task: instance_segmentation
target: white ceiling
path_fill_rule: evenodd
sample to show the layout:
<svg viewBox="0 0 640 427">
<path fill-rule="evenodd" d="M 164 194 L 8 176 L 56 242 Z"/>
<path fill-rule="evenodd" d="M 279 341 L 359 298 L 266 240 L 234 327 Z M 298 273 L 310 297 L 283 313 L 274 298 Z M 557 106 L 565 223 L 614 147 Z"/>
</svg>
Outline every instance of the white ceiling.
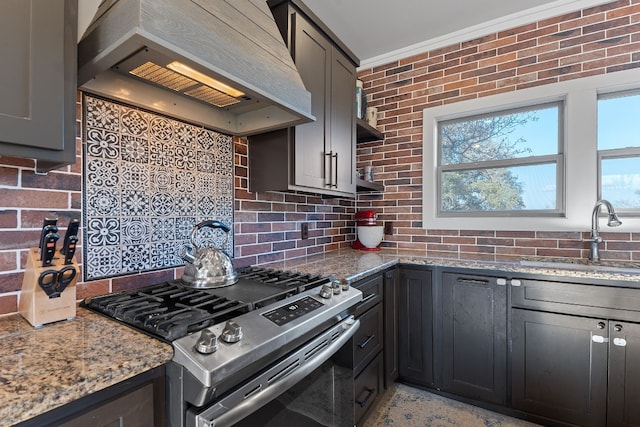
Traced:
<svg viewBox="0 0 640 427">
<path fill-rule="evenodd" d="M 403 57 L 453 43 L 468 40 L 498 31 L 588 7 L 609 2 L 609 0 L 342 0 L 302 0 L 360 59 L 362 68 L 384 64 Z"/>
</svg>

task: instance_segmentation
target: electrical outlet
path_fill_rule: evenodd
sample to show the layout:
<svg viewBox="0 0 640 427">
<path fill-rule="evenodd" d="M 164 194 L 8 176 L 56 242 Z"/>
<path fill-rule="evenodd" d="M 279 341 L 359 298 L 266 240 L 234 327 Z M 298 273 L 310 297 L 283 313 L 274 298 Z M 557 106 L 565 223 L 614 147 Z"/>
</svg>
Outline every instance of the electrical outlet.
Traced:
<svg viewBox="0 0 640 427">
<path fill-rule="evenodd" d="M 301 226 L 301 239 L 308 239 L 309 235 L 309 224 L 307 223 L 302 223 Z"/>
<path fill-rule="evenodd" d="M 384 234 L 387 235 L 393 235 L 394 230 L 393 223 L 394 222 L 389 221 L 384 223 Z"/>
</svg>

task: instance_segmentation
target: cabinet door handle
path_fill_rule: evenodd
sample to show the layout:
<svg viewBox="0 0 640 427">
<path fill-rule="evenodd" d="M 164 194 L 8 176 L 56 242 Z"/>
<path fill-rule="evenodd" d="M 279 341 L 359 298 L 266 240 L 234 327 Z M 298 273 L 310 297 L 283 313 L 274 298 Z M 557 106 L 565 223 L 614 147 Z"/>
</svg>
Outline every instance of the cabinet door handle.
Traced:
<svg viewBox="0 0 640 427">
<path fill-rule="evenodd" d="M 333 156 L 335 159 L 335 180 L 333 184 L 333 187 L 338 187 L 338 153 L 336 152 Z"/>
<path fill-rule="evenodd" d="M 356 399 L 356 403 L 358 403 L 361 407 L 365 407 L 370 398 L 372 397 L 375 391 L 375 389 L 368 388 L 366 389 L 367 395 L 363 398 L 365 399 Z"/>
<path fill-rule="evenodd" d="M 614 345 L 623 347 L 627 345 L 627 343 L 626 339 L 620 338 L 615 338 L 614 337 L 613 342 Z"/>
<path fill-rule="evenodd" d="M 365 340 L 365 341 L 360 344 L 358 344 L 358 346 L 360 349 L 364 349 L 375 337 L 374 333 L 373 335 L 369 335 Z"/>
<path fill-rule="evenodd" d="M 458 277 L 457 280 L 458 283 L 469 284 L 486 285 L 490 284 L 488 280 L 475 279 Z"/>
<path fill-rule="evenodd" d="M 604 337 L 600 335 L 593 335 L 592 337 L 592 341 L 596 343 L 605 343 L 609 342 L 609 339 Z"/>
<path fill-rule="evenodd" d="M 324 154 L 325 164 L 324 162 L 325 176 L 325 181 L 324 185 L 327 186 L 331 187 L 332 183 L 331 181 L 333 173 L 332 170 L 333 165 L 332 160 L 332 152 L 330 151 L 329 153 L 325 152 Z M 327 158 L 328 156 L 328 160 L 329 170 L 327 174 Z"/>
<path fill-rule="evenodd" d="M 363 304 L 377 297 L 378 295 L 374 293 L 370 294 L 368 294 L 364 296 L 364 297 L 361 301 L 359 305 L 365 305 Z"/>
<path fill-rule="evenodd" d="M 521 286 L 521 281 L 517 279 L 512 279 L 511 281 L 511 285 L 515 287 L 517 287 Z"/>
<path fill-rule="evenodd" d="M 508 281 L 504 278 L 499 278 L 496 280 L 496 284 L 500 286 L 506 286 L 507 282 Z"/>
</svg>

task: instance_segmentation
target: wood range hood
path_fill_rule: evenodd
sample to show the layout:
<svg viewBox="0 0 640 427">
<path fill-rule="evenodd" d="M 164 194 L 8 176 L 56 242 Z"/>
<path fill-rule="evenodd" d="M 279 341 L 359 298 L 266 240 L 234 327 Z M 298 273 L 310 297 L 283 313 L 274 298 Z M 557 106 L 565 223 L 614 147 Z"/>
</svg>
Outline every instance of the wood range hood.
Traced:
<svg viewBox="0 0 640 427">
<path fill-rule="evenodd" d="M 304 85 L 267 5 L 264 0 L 103 0 L 78 47 L 78 85 L 81 90 L 123 102 L 232 135 L 243 136 L 279 129 L 314 120 L 311 110 L 311 97 Z"/>
</svg>

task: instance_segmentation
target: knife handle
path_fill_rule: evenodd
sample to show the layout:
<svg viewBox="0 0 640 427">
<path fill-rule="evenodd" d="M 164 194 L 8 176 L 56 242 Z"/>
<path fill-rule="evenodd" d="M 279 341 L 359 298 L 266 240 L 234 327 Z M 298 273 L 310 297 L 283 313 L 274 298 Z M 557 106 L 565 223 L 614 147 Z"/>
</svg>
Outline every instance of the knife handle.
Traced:
<svg viewBox="0 0 640 427">
<path fill-rule="evenodd" d="M 65 245 L 66 246 L 66 250 L 63 254 L 65 255 L 64 263 L 65 265 L 70 264 L 71 264 L 75 253 L 76 247 L 76 245 L 78 241 L 78 237 L 75 235 L 70 235 Z"/>
<path fill-rule="evenodd" d="M 56 243 L 59 238 L 58 233 L 50 232 L 45 236 L 42 251 L 42 267 L 50 266 L 52 262 L 56 249 Z"/>
<path fill-rule="evenodd" d="M 58 218 L 56 217 L 45 217 L 43 223 L 40 241 L 39 246 L 40 249 L 42 249 L 42 244 L 44 240 L 44 236 L 48 233 L 44 229 L 48 226 L 56 226 Z"/>
<path fill-rule="evenodd" d="M 69 243 L 70 236 L 77 236 L 79 227 L 79 223 L 80 223 L 78 219 L 74 218 L 70 222 L 67 228 L 60 253 L 65 255 L 67 251 Z"/>
<path fill-rule="evenodd" d="M 45 242 L 45 240 L 48 234 L 53 233 L 57 233 L 58 229 L 56 225 L 54 224 L 48 224 L 44 226 L 43 227 L 41 234 L 40 244 L 39 247 L 41 251 L 41 260 L 45 259 L 44 258 L 45 246 L 44 248 Z M 45 222 L 47 221 L 45 218 Z"/>
</svg>

